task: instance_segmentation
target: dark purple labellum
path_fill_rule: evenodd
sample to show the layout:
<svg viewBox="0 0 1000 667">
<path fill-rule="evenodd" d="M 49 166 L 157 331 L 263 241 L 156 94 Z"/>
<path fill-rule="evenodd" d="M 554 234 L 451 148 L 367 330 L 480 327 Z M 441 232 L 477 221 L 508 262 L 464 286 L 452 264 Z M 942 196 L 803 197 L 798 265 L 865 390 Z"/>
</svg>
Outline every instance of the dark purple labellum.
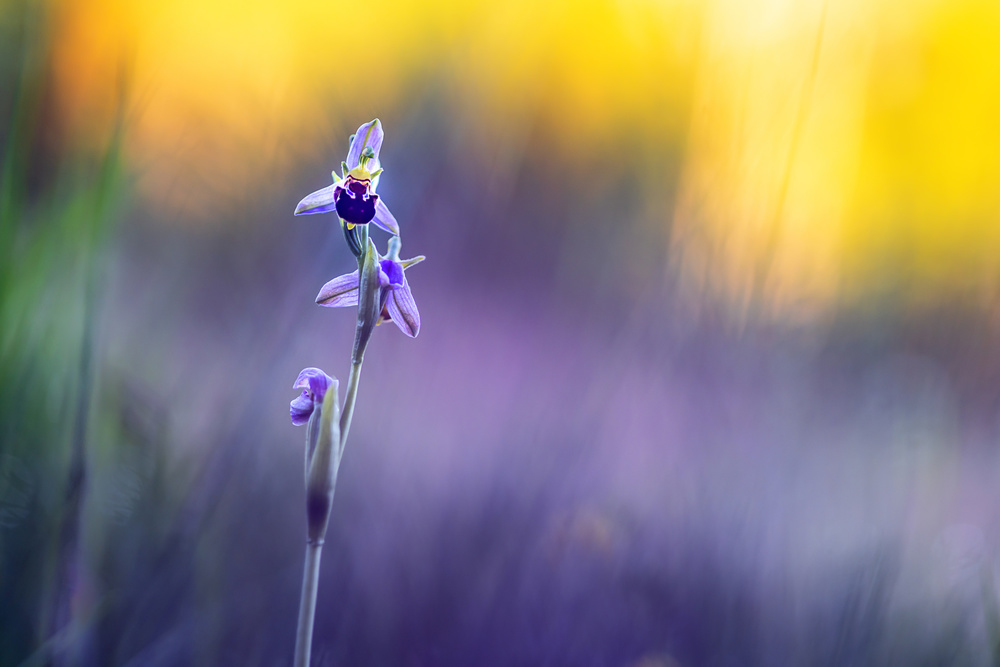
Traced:
<svg viewBox="0 0 1000 667">
<path fill-rule="evenodd" d="M 336 210 L 339 216 L 345 221 L 357 225 L 367 224 L 375 217 L 375 204 L 379 196 L 368 192 L 367 184 L 357 181 L 349 180 L 345 188 L 338 190 L 336 197 Z"/>
</svg>

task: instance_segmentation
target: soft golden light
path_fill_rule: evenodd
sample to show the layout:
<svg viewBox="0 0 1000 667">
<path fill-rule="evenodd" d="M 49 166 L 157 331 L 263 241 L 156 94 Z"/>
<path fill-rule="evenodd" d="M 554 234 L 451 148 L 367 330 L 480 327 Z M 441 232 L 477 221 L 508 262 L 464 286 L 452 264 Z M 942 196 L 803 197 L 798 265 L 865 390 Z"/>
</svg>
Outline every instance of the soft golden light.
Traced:
<svg viewBox="0 0 1000 667">
<path fill-rule="evenodd" d="M 302 155 L 312 155 L 361 121 L 384 113 L 421 81 L 439 82 L 448 107 L 478 151 L 503 151 L 503 137 L 532 117 L 551 134 L 549 151 L 576 170 L 616 150 L 649 154 L 685 147 L 680 191 L 675 202 L 669 174 L 649 173 L 648 210 L 662 211 L 664 230 L 674 223 L 668 252 L 680 263 L 689 289 L 721 296 L 739 307 L 754 303 L 809 316 L 842 294 L 864 294 L 875 281 L 901 280 L 921 294 L 972 285 L 989 293 L 996 287 L 1000 237 L 1000 6 L 987 0 L 843 2 L 772 0 L 513 2 L 394 1 L 370 4 L 296 1 L 277 3 L 212 0 L 94 0 L 58 4 L 57 90 L 63 123 L 83 143 L 109 116 L 121 70 L 130 77 L 130 153 L 145 197 L 159 204 L 209 215 L 213 196 L 238 197 L 249 188 L 276 184 Z"/>
</svg>

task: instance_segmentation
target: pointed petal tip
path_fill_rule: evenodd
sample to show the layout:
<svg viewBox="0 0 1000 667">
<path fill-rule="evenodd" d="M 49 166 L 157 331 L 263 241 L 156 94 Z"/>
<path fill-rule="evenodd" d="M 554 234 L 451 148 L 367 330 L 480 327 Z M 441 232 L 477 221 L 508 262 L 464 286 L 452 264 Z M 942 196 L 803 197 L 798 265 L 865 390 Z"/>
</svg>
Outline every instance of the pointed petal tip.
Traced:
<svg viewBox="0 0 1000 667">
<path fill-rule="evenodd" d="M 414 324 L 399 324 L 397 321 L 397 325 L 402 332 L 406 335 L 411 338 L 415 338 L 418 336 L 420 329 L 420 325 L 419 321 Z"/>
<path fill-rule="evenodd" d="M 337 192 L 343 185 L 343 181 L 337 181 L 331 185 L 309 194 L 298 203 L 294 212 L 294 216 L 324 213 L 335 210 L 336 206 L 336 198 Z"/>
<path fill-rule="evenodd" d="M 403 333 L 409 337 L 414 338 L 419 334 L 420 326 L 420 315 L 408 284 L 404 279 L 404 284 L 391 292 L 386 304 L 387 310 L 392 320 Z"/>
<path fill-rule="evenodd" d="M 411 267 L 424 261 L 426 257 L 422 255 L 406 260 L 402 260 L 400 263 L 403 268 L 407 269 Z"/>
<path fill-rule="evenodd" d="M 375 204 L 375 214 L 372 221 L 376 226 L 398 237 L 400 231 L 398 223 L 385 204 L 383 198 L 379 197 Z"/>
</svg>

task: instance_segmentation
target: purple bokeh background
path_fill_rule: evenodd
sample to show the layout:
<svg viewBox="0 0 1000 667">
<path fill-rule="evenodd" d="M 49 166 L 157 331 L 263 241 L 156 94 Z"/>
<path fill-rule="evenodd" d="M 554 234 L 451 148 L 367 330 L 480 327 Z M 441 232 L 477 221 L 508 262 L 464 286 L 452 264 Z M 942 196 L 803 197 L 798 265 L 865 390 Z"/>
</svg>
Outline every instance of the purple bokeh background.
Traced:
<svg viewBox="0 0 1000 667">
<path fill-rule="evenodd" d="M 314 654 L 319 664 L 468 665 L 882 664 L 954 658 L 977 664 L 988 659 L 990 642 L 980 580 L 994 569 L 997 531 L 997 360 L 988 341 L 994 326 L 982 308 L 950 303 L 920 314 L 879 303 L 844 303 L 819 324 L 732 315 L 723 304 L 676 288 L 669 229 L 648 226 L 633 186 L 644 178 L 636 165 L 614 164 L 601 188 L 590 188 L 541 160 L 515 160 L 498 189 L 489 170 L 440 136 L 441 127 L 416 113 L 387 118 L 381 194 L 389 198 L 403 229 L 403 256 L 428 255 L 407 274 L 424 322 L 417 340 L 380 326 L 369 348 L 351 437 L 340 472 L 321 578 Z M 183 664 L 209 654 L 224 664 L 285 664 L 294 630 L 304 530 L 301 432 L 287 423 L 291 381 L 305 365 L 345 377 L 354 327 L 353 314 L 312 304 L 318 287 L 353 264 L 333 216 L 292 219 L 295 201 L 318 186 L 340 143 L 280 190 L 227 209 L 234 220 L 209 231 L 178 227 L 162 215 L 135 207 L 117 242 L 101 327 L 105 400 L 125 400 L 143 446 L 100 474 L 99 499 L 137 476 L 144 481 L 111 560 L 130 564 L 110 577 L 127 593 L 99 630 L 93 655 L 112 655 L 123 664 Z"/>
</svg>

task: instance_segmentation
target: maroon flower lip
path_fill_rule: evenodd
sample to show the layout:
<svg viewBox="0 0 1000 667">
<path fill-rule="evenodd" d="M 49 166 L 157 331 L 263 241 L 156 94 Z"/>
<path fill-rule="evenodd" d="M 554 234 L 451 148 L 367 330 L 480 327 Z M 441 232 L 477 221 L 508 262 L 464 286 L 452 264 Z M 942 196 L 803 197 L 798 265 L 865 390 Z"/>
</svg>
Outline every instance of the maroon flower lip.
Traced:
<svg viewBox="0 0 1000 667">
<path fill-rule="evenodd" d="M 370 192 L 370 182 L 360 180 L 348 175 L 346 182 L 346 187 L 337 188 L 335 196 L 335 205 L 337 214 L 346 222 L 356 225 L 362 225 L 367 224 L 375 218 L 376 212 L 376 205 L 379 199 L 378 195 Z"/>
</svg>

